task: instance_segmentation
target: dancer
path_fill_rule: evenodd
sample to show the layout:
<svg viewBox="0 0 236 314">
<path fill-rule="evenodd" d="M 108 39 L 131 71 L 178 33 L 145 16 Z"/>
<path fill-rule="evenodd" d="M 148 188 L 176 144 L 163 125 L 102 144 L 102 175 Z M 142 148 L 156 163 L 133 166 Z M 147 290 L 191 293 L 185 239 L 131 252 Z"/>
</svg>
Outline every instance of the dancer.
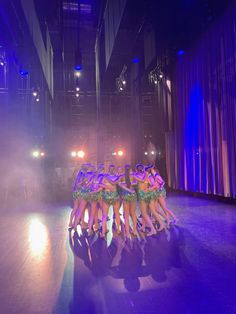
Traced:
<svg viewBox="0 0 236 314">
<path fill-rule="evenodd" d="M 174 213 L 167 207 L 166 202 L 166 191 L 164 187 L 165 182 L 161 176 L 157 168 L 155 167 L 154 166 L 151 170 L 152 173 L 155 179 L 157 188 L 157 201 L 160 205 L 167 218 L 168 226 L 170 223 L 170 219 L 172 219 L 172 223 L 176 223 L 178 220 Z"/>
<path fill-rule="evenodd" d="M 150 231 L 147 235 L 149 236 L 154 235 L 157 233 L 151 220 L 147 212 L 148 208 L 148 205 L 150 201 L 150 191 L 148 191 L 148 188 L 150 184 L 148 177 L 148 174 L 144 171 L 144 167 L 141 163 L 136 166 L 137 171 L 134 175 L 134 177 L 138 182 L 138 195 L 140 208 L 142 216 L 142 226 L 141 231 L 145 233 L 145 228 L 146 224 L 150 227 Z"/>
<path fill-rule="evenodd" d="M 103 199 L 103 207 L 102 228 L 102 233 L 101 235 L 103 238 L 108 231 L 107 228 L 107 220 L 109 207 L 112 206 L 114 211 L 117 233 L 120 234 L 121 232 L 121 223 L 119 210 L 120 208 L 120 200 L 119 195 L 117 191 L 117 185 L 121 179 L 120 180 L 120 176 L 116 175 L 115 172 L 115 167 L 112 163 L 108 168 L 108 173 L 104 175 L 103 184 L 104 184 Z"/>
<path fill-rule="evenodd" d="M 79 195 L 80 199 L 78 211 L 77 209 L 74 219 L 73 227 L 76 232 L 77 230 L 77 226 L 84 216 L 86 206 L 89 206 L 90 188 L 91 183 L 94 173 L 95 172 L 88 172 L 86 167 L 83 173 L 83 178 L 80 186 Z"/>
<path fill-rule="evenodd" d="M 162 231 L 166 226 L 160 216 L 162 216 L 165 221 L 167 217 L 160 214 L 157 209 L 156 203 L 157 195 L 157 191 L 159 187 L 151 171 L 153 167 L 153 165 L 151 165 L 145 168 L 146 172 L 147 170 L 149 182 L 148 192 L 147 192 L 149 195 L 149 203 L 148 205 L 152 215 L 159 224 L 159 226 L 158 231 Z"/>
<path fill-rule="evenodd" d="M 104 175 L 104 165 L 99 165 L 97 170 L 94 174 L 93 178 L 91 180 L 90 190 L 89 197 L 91 208 L 89 217 L 88 230 L 88 235 L 90 236 L 92 235 L 92 231 L 93 225 L 94 223 L 94 232 L 97 232 L 99 227 L 98 224 L 98 212 L 99 208 L 102 209 L 102 191 L 104 187 L 102 183 Z"/>
<path fill-rule="evenodd" d="M 124 217 L 125 223 L 125 229 L 126 237 L 130 239 L 130 228 L 129 219 L 131 215 L 132 220 L 133 228 L 132 232 L 135 237 L 137 236 L 137 218 L 136 213 L 137 197 L 136 192 L 134 188 L 135 185 L 137 185 L 137 181 L 131 173 L 131 166 L 129 165 L 125 165 L 125 170 L 124 177 L 125 181 L 120 182 L 119 185 L 121 189 L 121 193 L 123 202 Z"/>
<path fill-rule="evenodd" d="M 69 220 L 68 229 L 74 228 L 73 227 L 73 221 L 75 217 L 77 210 L 78 212 L 80 202 L 81 200 L 80 192 L 82 185 L 83 182 L 85 178 L 85 174 L 87 171 L 87 170 L 84 164 L 82 166 L 76 177 L 73 189 L 73 208 L 71 212 Z"/>
</svg>

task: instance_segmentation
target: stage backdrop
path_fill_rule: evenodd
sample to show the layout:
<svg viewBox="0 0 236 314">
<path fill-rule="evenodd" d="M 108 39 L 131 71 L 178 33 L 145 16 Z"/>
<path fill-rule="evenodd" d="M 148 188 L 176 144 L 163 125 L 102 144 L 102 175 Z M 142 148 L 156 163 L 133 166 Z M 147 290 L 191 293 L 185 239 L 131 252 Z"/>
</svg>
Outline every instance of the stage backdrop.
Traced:
<svg viewBox="0 0 236 314">
<path fill-rule="evenodd" d="M 180 55 L 176 65 L 173 83 L 175 88 L 173 97 L 174 105 L 174 131 L 166 134 L 167 169 L 170 187 L 177 189 L 221 195 L 236 198 L 236 4 L 216 22 L 210 28 L 184 55 Z"/>
</svg>

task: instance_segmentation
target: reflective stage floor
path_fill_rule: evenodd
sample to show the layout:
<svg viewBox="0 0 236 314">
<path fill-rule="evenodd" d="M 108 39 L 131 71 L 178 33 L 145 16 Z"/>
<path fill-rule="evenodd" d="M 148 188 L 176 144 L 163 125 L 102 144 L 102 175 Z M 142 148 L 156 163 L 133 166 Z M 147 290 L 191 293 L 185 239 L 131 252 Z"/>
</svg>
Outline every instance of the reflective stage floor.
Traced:
<svg viewBox="0 0 236 314">
<path fill-rule="evenodd" d="M 118 236 L 110 231 L 105 242 L 96 235 L 89 239 L 86 234 L 77 235 L 66 230 L 70 210 L 68 206 L 52 205 L 31 206 L 1 210 L 0 231 L 0 276 L 1 280 L 0 297 L 0 314 L 15 313 L 19 314 L 40 313 L 123 314 L 127 313 L 144 314 L 154 314 L 236 313 L 236 207 L 217 202 L 174 194 L 170 194 L 167 200 L 169 206 L 179 217 L 178 225 L 153 237 L 144 238 L 140 236 L 136 239 L 125 241 L 122 236 Z M 109 223 L 111 229 L 111 219 Z"/>
</svg>

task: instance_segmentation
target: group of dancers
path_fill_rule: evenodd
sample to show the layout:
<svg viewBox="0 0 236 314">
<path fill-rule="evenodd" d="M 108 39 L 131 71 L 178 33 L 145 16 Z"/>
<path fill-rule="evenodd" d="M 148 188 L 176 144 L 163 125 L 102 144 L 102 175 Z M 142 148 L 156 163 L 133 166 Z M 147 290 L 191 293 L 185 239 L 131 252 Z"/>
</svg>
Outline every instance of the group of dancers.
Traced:
<svg viewBox="0 0 236 314">
<path fill-rule="evenodd" d="M 125 237 L 130 238 L 131 236 L 136 237 L 139 231 L 148 236 L 154 235 L 173 224 L 177 222 L 176 215 L 166 206 L 166 191 L 164 187 L 165 183 L 156 167 L 152 165 L 145 166 L 141 164 L 137 165 L 135 171 L 132 171 L 131 165 L 128 164 L 124 166 L 124 170 L 120 167 L 115 167 L 115 164 L 110 164 L 106 173 L 103 163 L 96 167 L 90 164 L 83 164 L 76 177 L 73 192 L 74 204 L 70 216 L 68 229 L 74 229 L 77 233 L 77 226 L 80 225 L 82 229 L 88 229 L 88 236 L 90 236 L 95 232 L 100 231 L 100 236 L 104 238 L 108 232 L 107 222 L 108 220 L 108 212 L 111 205 L 113 207 L 116 229 L 118 235 L 124 233 Z M 138 229 L 137 208 L 139 204 L 141 215 L 141 224 Z M 84 222 L 85 209 L 88 209 L 89 215 L 88 225 Z M 123 231 L 120 209 L 123 203 L 124 230 Z M 102 213 L 101 228 L 99 228 L 99 218 L 98 220 L 99 209 Z M 130 217 L 132 222 L 130 225 Z"/>
</svg>

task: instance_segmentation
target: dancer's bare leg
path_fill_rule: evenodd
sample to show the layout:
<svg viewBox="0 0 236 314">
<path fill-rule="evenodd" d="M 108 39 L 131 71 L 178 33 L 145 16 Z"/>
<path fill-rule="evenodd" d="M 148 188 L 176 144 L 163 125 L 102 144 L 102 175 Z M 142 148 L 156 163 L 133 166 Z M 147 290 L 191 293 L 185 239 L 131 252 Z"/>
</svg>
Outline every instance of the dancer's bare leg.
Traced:
<svg viewBox="0 0 236 314">
<path fill-rule="evenodd" d="M 88 212 L 90 212 L 90 208 L 91 206 L 89 202 L 88 201 L 84 210 L 83 214 L 81 218 L 81 221 L 80 225 L 81 223 L 81 228 L 84 229 L 86 229 L 88 225 L 88 224 L 85 220 L 85 212 L 87 208 Z"/>
<path fill-rule="evenodd" d="M 99 218 L 98 220 L 99 216 L 99 211 L 100 209 L 102 213 L 103 207 L 103 201 L 101 200 L 97 202 L 97 209 L 95 213 L 94 228 L 94 230 L 95 232 L 99 230 Z"/>
<path fill-rule="evenodd" d="M 145 219 L 142 217 L 142 224 L 141 231 L 144 232 L 146 231 L 146 225 L 147 227 Z"/>
<path fill-rule="evenodd" d="M 174 213 L 168 208 L 167 209 L 165 198 L 162 196 L 161 195 L 158 199 L 159 202 L 161 207 L 165 213 L 172 217 L 175 223 L 178 220 Z"/>
<path fill-rule="evenodd" d="M 94 214 L 94 230 L 95 232 L 98 231 L 99 227 L 98 220 L 98 213 L 99 207 L 97 206 L 97 202 L 96 204 L 96 210 Z"/>
<path fill-rule="evenodd" d="M 123 203 L 124 214 L 125 228 L 125 236 L 128 238 L 130 238 L 130 227 L 129 222 L 130 210 L 130 206 L 129 202 L 125 201 Z"/>
<path fill-rule="evenodd" d="M 113 204 L 113 207 L 115 215 L 116 228 L 118 233 L 121 233 L 121 226 L 120 211 L 119 213 L 120 207 L 120 201 L 121 200 L 117 201 Z"/>
<path fill-rule="evenodd" d="M 108 213 L 110 205 L 105 202 L 103 202 L 102 213 L 102 237 L 105 237 L 105 235 L 107 232 L 107 221 Z"/>
<path fill-rule="evenodd" d="M 73 227 L 73 220 L 79 207 L 80 200 L 79 199 L 75 199 L 74 201 L 73 208 L 71 212 L 69 220 L 69 224 L 68 227 L 71 228 Z"/>
<path fill-rule="evenodd" d="M 156 208 L 158 213 L 167 223 L 168 226 L 170 222 L 170 220 L 169 215 L 162 210 L 161 212 L 160 209 L 159 203 L 157 198 L 155 201 L 155 208 Z"/>
<path fill-rule="evenodd" d="M 152 222 L 150 218 L 147 213 L 147 203 L 142 200 L 140 200 L 140 208 L 142 215 L 142 216 L 146 223 L 151 229 L 150 233 L 148 235 L 156 234 L 156 231 Z"/>
<path fill-rule="evenodd" d="M 150 200 L 149 207 L 153 215 L 158 222 L 160 226 L 159 227 L 158 231 L 160 231 L 164 229 L 165 227 L 165 225 L 159 215 L 156 209 L 155 202 L 153 199 L 151 202 Z"/>
<path fill-rule="evenodd" d="M 130 213 L 132 218 L 133 226 L 133 233 L 135 237 L 137 234 L 137 223 L 136 208 L 136 201 L 134 201 L 130 203 Z"/>
<path fill-rule="evenodd" d="M 81 199 L 79 206 L 79 208 L 76 213 L 74 220 L 73 227 L 74 225 L 74 230 L 77 230 L 77 226 L 80 221 L 83 216 L 84 218 L 84 214 L 87 203 L 87 201 L 83 199 Z"/>
<path fill-rule="evenodd" d="M 91 202 L 91 207 L 89 216 L 88 229 L 88 235 L 90 236 L 92 234 L 93 226 L 96 214 L 97 214 L 97 202 L 95 201 L 96 202 Z"/>
</svg>

